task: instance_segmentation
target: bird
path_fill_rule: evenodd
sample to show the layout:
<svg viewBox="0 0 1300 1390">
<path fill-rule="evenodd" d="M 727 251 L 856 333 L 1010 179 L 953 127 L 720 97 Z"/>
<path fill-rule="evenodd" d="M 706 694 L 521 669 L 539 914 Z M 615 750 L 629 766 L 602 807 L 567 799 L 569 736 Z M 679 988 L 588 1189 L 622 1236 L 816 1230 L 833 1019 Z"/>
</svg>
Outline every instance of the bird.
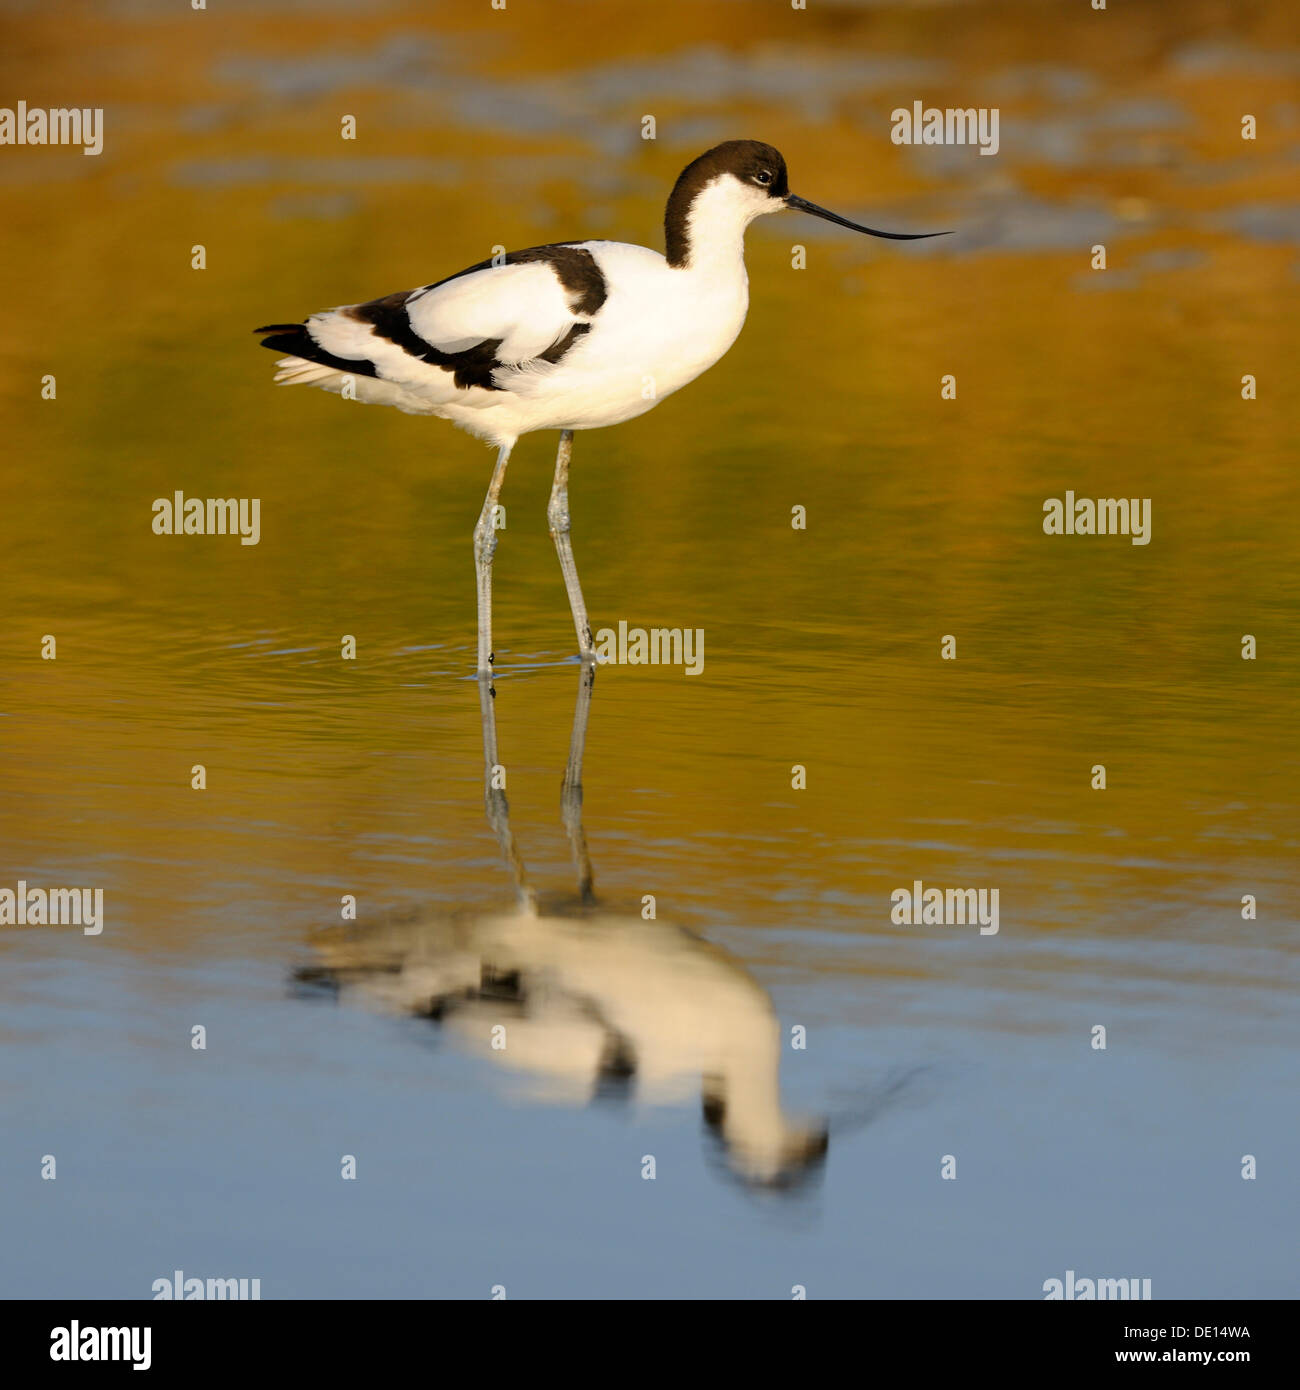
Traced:
<svg viewBox="0 0 1300 1390">
<path fill-rule="evenodd" d="M 496 462 L 473 536 L 477 597 L 477 675 L 489 681 L 495 664 L 492 636 L 492 574 L 499 501 L 511 452 L 521 435 L 542 430 L 560 430 L 547 525 L 557 551 L 583 663 L 595 662 L 596 652 L 572 548 L 568 484 L 574 432 L 618 424 L 644 414 L 716 363 L 733 346 L 749 309 L 743 234 L 752 220 L 793 209 L 872 237 L 915 241 L 949 234 L 887 232 L 861 225 L 790 192 L 786 159 L 770 144 L 747 139 L 722 142 L 690 162 L 679 175 L 665 204 L 665 254 L 638 245 L 604 240 L 553 243 L 498 255 L 429 285 L 315 313 L 300 322 L 271 324 L 255 330 L 266 348 L 283 354 L 274 381 L 315 386 L 360 401 L 443 418 L 496 448 Z"/>
</svg>

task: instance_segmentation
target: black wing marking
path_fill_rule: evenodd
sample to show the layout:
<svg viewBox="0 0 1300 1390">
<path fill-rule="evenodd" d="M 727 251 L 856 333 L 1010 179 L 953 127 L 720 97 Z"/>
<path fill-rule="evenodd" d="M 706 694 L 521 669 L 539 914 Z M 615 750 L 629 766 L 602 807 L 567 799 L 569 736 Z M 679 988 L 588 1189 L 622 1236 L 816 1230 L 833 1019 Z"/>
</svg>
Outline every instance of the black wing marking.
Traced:
<svg viewBox="0 0 1300 1390">
<path fill-rule="evenodd" d="M 570 312 L 593 316 L 605 303 L 608 292 L 606 280 L 590 251 L 576 245 L 552 244 L 506 254 L 500 261 L 484 260 L 438 282 L 409 291 L 400 291 L 338 311 L 370 326 L 374 333 L 418 360 L 450 372 L 457 387 L 503 390 L 493 375 L 501 368 L 521 365 L 504 363 L 496 356 L 505 338 L 490 338 L 458 351 L 444 351 L 421 336 L 412 326 L 409 306 L 421 297 L 454 280 L 501 264 L 548 263 L 568 295 Z M 350 373 L 378 377 L 377 365 L 368 358 L 343 358 L 327 350 L 313 338 L 306 323 L 269 325 L 254 331 L 266 334 L 261 345 L 277 352 L 298 357 Z M 565 334 L 535 359 L 554 365 L 591 329 L 591 323 L 574 323 Z"/>
</svg>

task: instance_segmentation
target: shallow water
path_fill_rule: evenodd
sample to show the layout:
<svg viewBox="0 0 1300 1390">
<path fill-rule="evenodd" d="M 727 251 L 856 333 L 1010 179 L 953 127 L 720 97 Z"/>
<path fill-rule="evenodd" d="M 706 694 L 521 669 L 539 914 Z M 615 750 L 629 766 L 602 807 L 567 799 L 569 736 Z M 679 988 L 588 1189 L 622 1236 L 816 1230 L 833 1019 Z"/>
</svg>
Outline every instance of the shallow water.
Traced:
<svg viewBox="0 0 1300 1390">
<path fill-rule="evenodd" d="M 102 886 L 105 929 L 0 926 L 0 1227 L 0 1294 L 144 1297 L 171 1272 L 261 1278 L 263 1297 L 586 1296 L 1036 1297 L 1062 1273 L 1152 1278 L 1155 1297 L 1295 1295 L 1297 772 L 1296 172 L 1300 43 L 1280 5 L 1223 35 L 1213 6 L 1146 6 L 1027 27 L 1028 6 L 755 8 L 694 2 L 671 27 L 631 4 L 550 16 L 488 9 L 451 35 L 418 7 L 247 7 L 180 19 L 149 3 L 86 10 L 76 29 L 31 10 L 4 55 L 6 90 L 106 107 L 106 151 L 0 150 L 0 254 L 14 273 L 1 332 L 7 599 L 0 629 L 0 885 Z M 469 541 L 492 456 L 447 425 L 272 386 L 249 327 L 433 279 L 505 246 L 590 234 L 656 243 L 660 201 L 679 165 L 709 142 L 741 132 L 781 146 L 797 192 L 872 224 L 958 232 L 902 249 L 785 217 L 750 233 L 751 317 L 737 346 L 708 376 L 636 422 L 577 437 L 571 491 L 577 556 L 594 624 L 702 628 L 704 670 L 603 666 L 592 689 L 581 806 L 599 913 L 582 913 L 560 795 L 581 679 L 545 516 L 554 438 L 528 437 L 512 459 L 496 573 L 496 729 L 516 847 L 540 906 L 531 928 L 486 810 Z M 1002 107 L 1001 153 L 891 146 L 888 111 L 912 101 Z M 261 541 L 153 535 L 155 497 L 260 497 Z M 1043 535 L 1044 499 L 1150 497 L 1151 542 Z M 1000 930 L 891 923 L 891 892 L 914 883 L 999 890 Z M 788 1188 L 757 1184 L 783 1139 L 829 1125 L 829 1151 Z M 732 1134 L 704 1124 L 700 1072 L 728 1076 Z M 739 1096 L 772 1089 L 780 1062 L 780 1116 L 741 1124 Z M 1261 115 L 1258 142 L 1238 138 L 1242 110 Z M 338 140 L 343 112 L 359 114 L 358 144 Z"/>
</svg>

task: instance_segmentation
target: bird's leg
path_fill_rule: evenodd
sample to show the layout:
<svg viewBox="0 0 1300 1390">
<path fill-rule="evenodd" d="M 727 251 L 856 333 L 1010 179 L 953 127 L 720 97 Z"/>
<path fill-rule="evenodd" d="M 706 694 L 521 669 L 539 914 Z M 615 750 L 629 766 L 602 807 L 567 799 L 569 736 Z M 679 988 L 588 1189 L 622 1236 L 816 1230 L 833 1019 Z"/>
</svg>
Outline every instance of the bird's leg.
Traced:
<svg viewBox="0 0 1300 1390">
<path fill-rule="evenodd" d="M 569 839 L 578 878 L 580 899 L 585 906 L 594 902 L 593 872 L 582 820 L 582 770 L 589 713 L 596 670 L 595 663 L 583 663 L 579 675 L 579 691 L 575 711 L 568 759 L 562 785 L 561 806 L 562 821 Z"/>
<path fill-rule="evenodd" d="M 480 677 L 490 676 L 494 657 L 492 643 L 492 563 L 497 543 L 496 524 L 496 509 L 511 450 L 511 445 L 503 445 L 499 450 L 492 478 L 474 533 L 474 546 L 477 586 L 478 639 L 478 673 Z"/>
<path fill-rule="evenodd" d="M 485 809 L 487 819 L 512 874 L 520 907 L 531 914 L 535 912 L 535 899 L 520 852 L 511 829 L 505 787 L 505 770 L 499 761 L 495 715 L 494 695 L 489 682 L 480 680 L 479 686 L 485 769 L 484 774 Z"/>
<path fill-rule="evenodd" d="M 565 429 L 561 434 L 557 455 L 555 475 L 547 510 L 549 528 L 561 566 L 575 626 L 582 660 L 586 662 L 594 660 L 594 645 L 570 540 L 570 518 L 567 489 L 573 432 Z"/>
</svg>

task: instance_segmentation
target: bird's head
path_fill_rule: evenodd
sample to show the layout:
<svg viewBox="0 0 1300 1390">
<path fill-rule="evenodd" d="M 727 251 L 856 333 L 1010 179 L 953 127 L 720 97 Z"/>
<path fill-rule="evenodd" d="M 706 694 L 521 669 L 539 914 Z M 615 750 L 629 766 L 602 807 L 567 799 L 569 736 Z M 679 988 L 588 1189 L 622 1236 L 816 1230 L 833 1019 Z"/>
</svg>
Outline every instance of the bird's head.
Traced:
<svg viewBox="0 0 1300 1390">
<path fill-rule="evenodd" d="M 717 145 L 690 163 L 680 175 L 669 198 L 665 219 L 668 259 L 673 266 L 685 266 L 691 259 L 692 247 L 718 237 L 732 236 L 760 215 L 788 210 L 798 210 L 867 235 L 897 240 L 923 239 L 948 233 L 905 234 L 878 230 L 849 220 L 790 192 L 786 159 L 773 146 L 754 140 L 736 140 Z"/>
<path fill-rule="evenodd" d="M 829 1145 L 829 1129 L 826 1124 L 793 1122 L 779 1114 L 762 1116 L 740 1114 L 728 1103 L 726 1095 L 715 1083 L 705 1086 L 702 1111 L 706 1131 L 716 1142 L 728 1173 L 753 1191 L 794 1192 L 814 1184 L 822 1173 Z"/>
</svg>

